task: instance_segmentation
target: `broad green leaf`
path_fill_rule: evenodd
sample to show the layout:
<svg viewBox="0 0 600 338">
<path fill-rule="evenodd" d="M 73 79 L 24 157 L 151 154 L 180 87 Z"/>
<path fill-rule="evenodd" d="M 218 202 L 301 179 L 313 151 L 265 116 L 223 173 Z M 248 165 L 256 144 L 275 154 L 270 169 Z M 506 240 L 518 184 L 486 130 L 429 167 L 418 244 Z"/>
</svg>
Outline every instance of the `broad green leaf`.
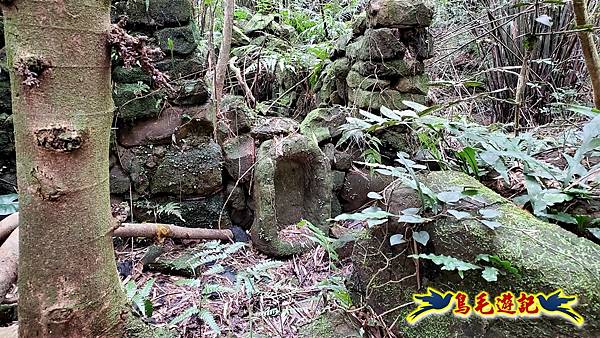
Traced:
<svg viewBox="0 0 600 338">
<path fill-rule="evenodd" d="M 437 198 L 442 202 L 448 204 L 459 202 L 463 197 L 462 192 L 456 191 L 448 191 L 444 192 L 441 192 L 437 194 Z"/>
<path fill-rule="evenodd" d="M 18 195 L 16 194 L 10 194 L 6 195 L 0 195 L 0 216 L 10 215 L 14 213 L 18 212 L 19 208 L 18 199 Z"/>
<path fill-rule="evenodd" d="M 500 217 L 502 214 L 499 210 L 495 209 L 481 209 L 483 210 L 479 210 L 479 212 L 482 216 L 483 218 L 490 219 L 494 219 Z"/>
<path fill-rule="evenodd" d="M 491 282 L 495 282 L 498 280 L 498 276 L 499 270 L 493 267 L 485 267 L 485 268 L 482 272 L 482 276 L 486 281 Z"/>
<path fill-rule="evenodd" d="M 600 239 L 600 228 L 588 228 L 588 231 L 597 238 Z"/>
<path fill-rule="evenodd" d="M 431 221 L 430 219 L 424 218 L 418 215 L 399 215 L 397 220 L 401 223 L 419 224 L 426 223 Z"/>
<path fill-rule="evenodd" d="M 430 236 L 428 232 L 424 231 L 419 231 L 421 232 L 417 232 L 413 233 L 413 239 L 418 243 L 424 245 L 422 246 L 426 246 L 430 239 Z"/>
<path fill-rule="evenodd" d="M 455 210 L 448 210 L 448 213 L 454 217 L 458 220 L 469 219 L 467 218 L 472 218 L 472 216 L 470 213 L 466 212 L 459 211 Z"/>
<path fill-rule="evenodd" d="M 442 266 L 441 270 L 446 270 L 450 271 L 455 270 L 460 272 L 464 271 L 482 269 L 477 265 L 463 261 L 454 257 L 441 255 L 427 254 L 420 254 L 418 255 L 410 255 L 409 257 L 417 259 L 425 259 L 430 260 L 437 265 Z"/>
<path fill-rule="evenodd" d="M 403 235 L 401 234 L 398 234 L 391 236 L 389 241 L 391 246 L 394 246 L 406 243 L 406 240 L 405 240 Z"/>
<path fill-rule="evenodd" d="M 416 112 L 419 113 L 426 111 L 429 107 L 423 105 L 416 102 L 410 101 L 402 101 L 403 104 L 412 109 Z"/>
</svg>

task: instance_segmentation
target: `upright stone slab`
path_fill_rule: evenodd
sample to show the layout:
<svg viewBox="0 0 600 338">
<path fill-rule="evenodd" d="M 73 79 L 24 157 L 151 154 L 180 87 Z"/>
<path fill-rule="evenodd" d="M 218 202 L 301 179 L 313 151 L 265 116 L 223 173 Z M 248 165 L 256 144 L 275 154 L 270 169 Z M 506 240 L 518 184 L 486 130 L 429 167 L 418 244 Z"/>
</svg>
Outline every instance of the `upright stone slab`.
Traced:
<svg viewBox="0 0 600 338">
<path fill-rule="evenodd" d="M 294 255 L 306 250 L 309 246 L 305 241 L 293 243 L 280 238 L 280 230 L 297 223 L 304 218 L 327 233 L 329 228 L 328 220 L 331 215 L 332 181 L 329 159 L 321 152 L 317 144 L 313 141 L 301 135 L 295 134 L 282 139 L 269 140 L 263 143 L 258 152 L 257 163 L 254 173 L 254 195 L 256 209 L 255 220 L 251 229 L 253 244 L 264 253 L 278 257 Z"/>
</svg>

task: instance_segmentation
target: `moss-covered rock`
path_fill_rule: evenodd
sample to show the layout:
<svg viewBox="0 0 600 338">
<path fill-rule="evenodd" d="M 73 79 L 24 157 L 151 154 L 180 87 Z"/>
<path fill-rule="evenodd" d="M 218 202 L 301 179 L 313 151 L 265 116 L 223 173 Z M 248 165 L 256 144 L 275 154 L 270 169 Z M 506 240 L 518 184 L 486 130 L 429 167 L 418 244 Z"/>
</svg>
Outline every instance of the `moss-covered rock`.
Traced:
<svg viewBox="0 0 600 338">
<path fill-rule="evenodd" d="M 209 101 L 210 97 L 210 93 L 207 88 L 206 83 L 201 79 L 182 80 L 177 81 L 175 85 L 177 92 L 171 96 L 171 99 L 175 104 L 185 106 L 193 106 L 204 105 Z"/>
<path fill-rule="evenodd" d="M 252 125 L 257 117 L 255 112 L 246 103 L 245 97 L 237 95 L 226 95 L 222 98 L 221 105 L 221 112 L 224 116 L 226 120 L 225 122 L 230 132 L 236 135 L 250 131 Z"/>
<path fill-rule="evenodd" d="M 154 33 L 160 48 L 167 56 L 180 55 L 186 56 L 192 53 L 196 49 L 197 45 L 191 25 L 169 28 L 164 28 Z"/>
<path fill-rule="evenodd" d="M 112 21 L 116 22 L 120 16 L 125 15 L 128 17 L 128 24 L 133 27 L 145 27 L 164 26 L 171 27 L 184 25 L 190 21 L 193 11 L 192 0 L 119 0 L 113 2 L 111 17 Z"/>
<path fill-rule="evenodd" d="M 367 61 L 359 61 L 353 64 L 352 70 L 354 70 L 364 77 L 375 77 L 379 79 L 394 79 L 417 74 L 421 74 L 424 70 L 424 65 L 422 62 L 414 60 L 405 60 L 397 59 L 383 62 Z"/>
<path fill-rule="evenodd" d="M 346 53 L 350 59 L 366 61 L 381 61 L 398 59 L 402 58 L 406 50 L 405 46 L 400 39 L 400 34 L 397 30 L 388 28 L 382 28 L 378 29 L 367 29 L 364 35 L 346 47 Z"/>
<path fill-rule="evenodd" d="M 347 317 L 347 315 L 341 312 L 329 312 L 322 314 L 310 323 L 300 328 L 299 337 L 304 338 L 313 338 L 317 337 L 322 338 L 359 338 L 363 336 L 360 333 L 360 328 Z"/>
<path fill-rule="evenodd" d="M 417 94 L 403 93 L 396 90 L 388 89 L 381 91 L 370 91 L 359 89 L 354 89 L 350 88 L 348 93 L 349 95 L 349 104 L 358 108 L 366 110 L 379 110 L 383 106 L 391 109 L 402 110 L 408 108 L 402 101 L 413 101 L 424 105 L 426 101 L 426 96 Z"/>
<path fill-rule="evenodd" d="M 125 171 L 117 164 L 110 169 L 110 188 L 111 194 L 119 195 L 127 193 L 130 191 L 131 183 L 129 177 Z"/>
<path fill-rule="evenodd" d="M 209 196 L 220 189 L 222 184 L 222 177 L 221 166 L 222 158 L 221 149 L 215 142 L 211 141 L 184 151 L 176 149 L 169 150 L 166 154 L 163 161 L 158 166 L 154 175 L 151 181 L 151 190 L 153 194 L 166 194 L 178 196 Z"/>
<path fill-rule="evenodd" d="M 126 120 L 133 120 L 143 118 L 153 117 L 159 114 L 161 110 L 164 97 L 164 93 L 160 90 L 155 92 L 147 93 L 144 92 L 144 88 L 137 84 L 116 84 L 113 93 L 113 98 L 117 111 L 119 117 Z"/>
<path fill-rule="evenodd" d="M 234 180 L 244 182 L 249 181 L 252 176 L 251 168 L 253 167 L 256 160 L 256 148 L 254 139 L 248 135 L 243 135 L 226 140 L 223 144 L 223 148 L 225 160 L 225 168 L 229 174 Z"/>
<path fill-rule="evenodd" d="M 299 130 L 299 124 L 294 120 L 290 118 L 274 117 L 269 118 L 262 118 L 257 120 L 251 130 L 251 135 L 256 139 L 262 141 L 271 139 L 276 136 L 285 136 L 295 132 Z"/>
<path fill-rule="evenodd" d="M 350 71 L 346 79 L 348 87 L 356 89 L 356 88 L 371 91 L 381 91 L 389 87 L 391 83 L 391 81 L 383 79 L 378 79 L 374 77 L 366 77 L 355 71 Z"/>
<path fill-rule="evenodd" d="M 327 108 L 317 108 L 309 113 L 300 125 L 300 132 L 304 135 L 310 138 L 315 138 L 318 143 L 332 138 L 338 137 L 343 132 L 339 129 L 346 121 L 346 117 L 347 115 L 342 107 L 338 106 Z"/>
<path fill-rule="evenodd" d="M 168 57 L 163 60 L 156 63 L 156 67 L 161 71 L 165 72 L 174 80 L 189 76 L 200 77 L 204 74 L 205 66 L 205 59 L 203 55 L 197 55 L 195 54 L 187 58 Z"/>
<path fill-rule="evenodd" d="M 501 214 L 495 221 L 503 225 L 493 231 L 475 220 L 457 220 L 453 218 L 440 218 L 424 227 L 431 237 L 425 252 L 455 257 L 464 261 L 476 263 L 476 257 L 481 254 L 494 255 L 508 262 L 518 270 L 518 274 L 509 273 L 498 276 L 498 281 L 493 283 L 486 282 L 481 276 L 481 270 L 466 272 L 463 280 L 454 272 L 445 272 L 427 262 L 422 262 L 419 274 L 422 279 L 422 288 L 431 287 L 444 291 L 464 291 L 472 298 L 481 291 L 488 291 L 493 298 L 504 291 L 535 293 L 541 292 L 548 293 L 563 289 L 566 294 L 579 296 L 579 303 L 574 309 L 582 314 L 586 321 L 585 327 L 579 329 L 564 320 L 545 316 L 534 320 L 496 319 L 485 321 L 476 317 L 465 320 L 446 315 L 430 317 L 413 326 L 407 325 L 405 318 L 414 307 L 398 308 L 398 305 L 412 301 L 412 294 L 417 292 L 415 285 L 415 266 L 413 261 L 399 254 L 409 249 L 409 243 L 390 248 L 389 239 L 391 235 L 404 232 L 396 227 L 381 228 L 374 232 L 369 242 L 355 246 L 361 250 L 354 259 L 355 274 L 350 288 L 357 299 L 362 298 L 380 313 L 386 312 L 384 319 L 387 323 L 397 322 L 396 332 L 408 337 L 531 337 L 597 337 L 600 333 L 600 247 L 555 225 L 541 221 L 498 195 L 466 175 L 454 172 L 433 172 L 421 178 L 422 182 L 436 192 L 467 188 L 471 191 L 476 190 L 479 202 L 463 201 L 451 208 L 477 215 L 481 208 L 494 208 Z M 409 191 L 402 196 L 394 197 L 400 200 L 418 200 L 417 193 Z M 394 259 L 375 258 L 379 255 Z"/>
<path fill-rule="evenodd" d="M 431 25 L 433 14 L 433 10 L 422 0 L 372 0 L 366 8 L 367 16 L 367 22 L 370 27 L 392 27 L 403 28 L 426 27 Z"/>
<path fill-rule="evenodd" d="M 417 75 L 408 77 L 401 78 L 394 86 L 394 89 L 400 92 L 404 93 L 408 93 L 424 95 L 428 94 L 429 84 L 429 78 L 426 74 Z"/>
<path fill-rule="evenodd" d="M 256 213 L 254 223 L 251 228 L 253 244 L 261 251 L 272 256 L 288 256 L 300 253 L 308 248 L 307 242 L 297 243 L 289 242 L 280 238 L 280 230 L 297 223 L 304 218 L 327 233 L 329 228 L 328 220 L 331 214 L 332 179 L 328 159 L 313 141 L 301 135 L 293 135 L 282 139 L 266 141 L 260 147 L 257 158 L 257 163 L 254 173 L 254 194 Z"/>
<path fill-rule="evenodd" d="M 160 217 L 160 222 L 168 223 L 190 228 L 218 228 L 219 226 L 224 229 L 230 227 L 231 223 L 228 215 L 224 210 L 224 204 L 225 198 L 221 192 L 204 198 L 197 198 L 186 200 L 173 199 L 164 202 L 176 202 L 179 206 L 183 220 L 174 215 L 169 215 Z"/>
<path fill-rule="evenodd" d="M 120 83 L 124 83 L 135 84 L 141 82 L 151 86 L 152 80 L 152 76 L 146 72 L 140 67 L 136 66 L 137 67 L 126 68 L 122 66 L 116 66 L 112 72 L 112 78 L 114 82 Z"/>
</svg>

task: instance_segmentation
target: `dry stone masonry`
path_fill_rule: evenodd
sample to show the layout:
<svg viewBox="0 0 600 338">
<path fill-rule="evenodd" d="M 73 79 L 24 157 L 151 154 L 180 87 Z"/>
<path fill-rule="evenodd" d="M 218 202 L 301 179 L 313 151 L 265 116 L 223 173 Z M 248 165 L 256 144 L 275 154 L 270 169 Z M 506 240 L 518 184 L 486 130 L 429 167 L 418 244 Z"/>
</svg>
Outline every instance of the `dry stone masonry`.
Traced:
<svg viewBox="0 0 600 338">
<path fill-rule="evenodd" d="M 157 68 L 169 75 L 174 91 L 157 90 L 152 78 L 139 67 L 125 68 L 120 60 L 113 60 L 112 74 L 115 117 L 113 138 L 111 143 L 110 184 L 113 202 L 132 201 L 135 221 L 158 221 L 203 228 L 239 226 L 252 232 L 255 245 L 268 254 L 283 256 L 299 252 L 307 247 L 306 243 L 292 243 L 281 239 L 281 230 L 305 219 L 327 232 L 329 218 L 359 208 L 369 201 L 367 193 L 383 188 L 389 181 L 354 166 L 363 159 L 360 149 L 336 145 L 342 136 L 341 127 L 358 108 L 376 111 L 383 105 L 393 108 L 403 108 L 402 100 L 425 101 L 428 79 L 423 73 L 423 61 L 431 54 L 427 27 L 431 21 L 432 11 L 419 1 L 389 0 L 374 0 L 354 23 L 352 33 L 340 39 L 316 91 L 319 108 L 314 109 L 314 99 L 302 99 L 307 93 L 290 90 L 300 81 L 286 72 L 278 72 L 275 78 L 261 75 L 254 94 L 257 101 L 272 109 L 251 108 L 242 95 L 224 95 L 218 119 L 206 82 L 207 45 L 193 17 L 192 0 L 113 0 L 112 21 L 117 23 L 122 16 L 127 16 L 126 30 L 131 34 L 147 36 L 149 45 L 161 49 L 162 55 L 153 60 Z M 6 68 L 0 74 L 0 194 L 13 192 L 16 185 L 9 81 Z M 284 40 L 296 32 L 280 21 L 275 14 L 257 14 L 246 20 L 237 21 L 233 46 L 273 44 L 288 48 Z M 377 136 L 384 142 L 398 145 L 393 151 L 404 150 L 400 132 Z M 181 218 L 164 208 L 171 202 L 180 208 Z M 272 99 L 282 93 L 289 93 L 276 106 L 270 105 Z"/>
<path fill-rule="evenodd" d="M 364 14 L 353 24 L 353 32 L 341 38 L 336 47 L 335 59 L 326 71 L 327 76 L 322 80 L 320 97 L 321 101 L 327 103 L 340 103 L 366 110 L 378 110 L 383 106 L 393 109 L 403 109 L 407 107 L 401 102 L 407 100 L 425 104 L 429 78 L 424 73 L 424 65 L 423 61 L 431 57 L 432 49 L 431 37 L 427 29 L 433 17 L 433 11 L 421 1 L 395 0 L 373 0 L 368 5 Z"/>
</svg>

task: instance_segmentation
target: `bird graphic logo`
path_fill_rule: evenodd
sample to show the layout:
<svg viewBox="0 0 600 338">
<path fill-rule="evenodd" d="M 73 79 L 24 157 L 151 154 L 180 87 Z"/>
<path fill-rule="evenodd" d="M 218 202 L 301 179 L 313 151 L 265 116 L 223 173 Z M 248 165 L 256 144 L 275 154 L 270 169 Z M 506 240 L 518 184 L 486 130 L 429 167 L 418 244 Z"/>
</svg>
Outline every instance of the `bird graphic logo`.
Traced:
<svg viewBox="0 0 600 338">
<path fill-rule="evenodd" d="M 548 295 L 538 294 L 536 297 L 540 306 L 546 315 L 560 317 L 567 320 L 580 327 L 584 324 L 584 320 L 583 316 L 576 312 L 572 307 L 578 303 L 577 296 L 566 296 L 562 289 L 560 289 Z"/>
<path fill-rule="evenodd" d="M 432 314 L 445 314 L 452 308 L 454 293 L 450 292 L 443 293 L 433 288 L 428 288 L 426 294 L 421 294 L 413 295 L 413 298 L 418 307 L 407 316 L 407 321 L 410 325 L 414 325 L 424 318 Z"/>
</svg>

